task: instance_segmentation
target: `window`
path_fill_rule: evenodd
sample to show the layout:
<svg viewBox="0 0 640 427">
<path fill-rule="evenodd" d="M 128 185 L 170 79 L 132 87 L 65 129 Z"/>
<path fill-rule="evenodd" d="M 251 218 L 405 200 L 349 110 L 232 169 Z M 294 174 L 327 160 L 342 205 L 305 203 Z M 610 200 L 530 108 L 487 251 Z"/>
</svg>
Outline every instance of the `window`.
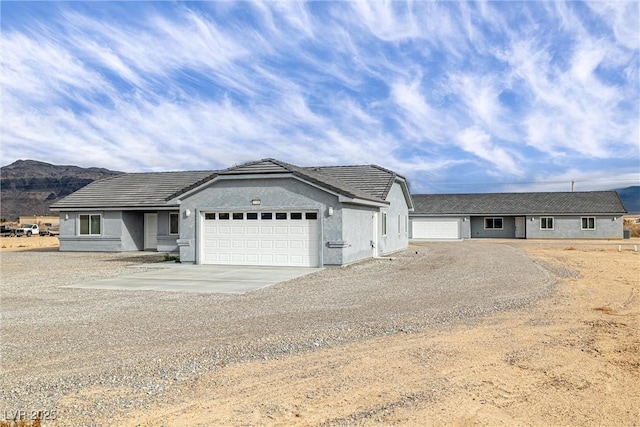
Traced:
<svg viewBox="0 0 640 427">
<path fill-rule="evenodd" d="M 552 217 L 541 217 L 540 220 L 540 229 L 553 230 L 554 228 L 554 218 Z"/>
<path fill-rule="evenodd" d="M 317 220 L 317 212 L 309 212 L 305 213 L 305 219 L 310 220 Z"/>
<path fill-rule="evenodd" d="M 287 213 L 285 212 L 279 212 L 277 213 L 276 214 L 276 220 L 286 220 L 287 218 Z"/>
<path fill-rule="evenodd" d="M 79 214 L 80 230 L 80 235 L 101 235 L 101 214 Z"/>
<path fill-rule="evenodd" d="M 230 218 L 230 214 L 228 213 L 219 213 L 218 215 L 218 219 L 221 220 L 229 220 Z"/>
<path fill-rule="evenodd" d="M 233 213 L 232 217 L 234 221 L 235 220 L 243 220 L 244 218 L 244 213 Z"/>
<path fill-rule="evenodd" d="M 173 212 L 169 213 L 169 234 L 171 235 L 175 235 L 179 234 L 179 213 L 177 212 Z"/>
<path fill-rule="evenodd" d="M 408 234 L 409 224 L 409 219 L 408 215 L 405 215 L 405 226 L 404 230 L 405 234 Z"/>
<path fill-rule="evenodd" d="M 292 212 L 290 215 L 290 219 L 293 220 L 301 220 L 302 218 L 302 213 L 300 212 Z"/>
<path fill-rule="evenodd" d="M 247 220 L 257 220 L 258 218 L 258 213 L 256 212 L 248 212 L 247 215 Z"/>
<path fill-rule="evenodd" d="M 387 235 L 387 214 L 383 212 L 382 215 L 382 234 L 383 236 Z"/>
<path fill-rule="evenodd" d="M 584 230 L 595 230 L 595 217 L 582 217 L 581 220 L 582 226 L 580 227 Z"/>
<path fill-rule="evenodd" d="M 485 229 L 495 229 L 499 230 L 503 229 L 503 218 L 501 217 L 489 217 L 485 218 Z"/>
<path fill-rule="evenodd" d="M 261 213 L 261 219 L 264 220 L 271 220 L 272 218 L 272 213 L 268 212 L 265 212 Z"/>
<path fill-rule="evenodd" d="M 205 220 L 215 220 L 216 218 L 216 214 L 214 213 L 205 213 Z"/>
</svg>

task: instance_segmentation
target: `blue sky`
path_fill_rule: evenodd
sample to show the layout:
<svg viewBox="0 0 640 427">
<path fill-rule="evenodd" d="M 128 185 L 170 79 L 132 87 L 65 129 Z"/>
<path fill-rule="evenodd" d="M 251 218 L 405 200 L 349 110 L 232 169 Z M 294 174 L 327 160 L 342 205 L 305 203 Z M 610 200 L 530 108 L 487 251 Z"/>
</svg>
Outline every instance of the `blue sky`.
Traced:
<svg viewBox="0 0 640 427">
<path fill-rule="evenodd" d="M 639 2 L 523 2 L 383 1 L 259 2 L 245 1 L 185 2 L 2 2 L 2 164 L 29 158 L 57 164 L 104 167 L 127 172 L 218 169 L 268 156 L 299 165 L 378 164 L 408 177 L 413 192 L 452 193 L 494 191 L 568 191 L 573 179 L 577 190 L 611 189 L 639 184 L 640 158 Z"/>
</svg>

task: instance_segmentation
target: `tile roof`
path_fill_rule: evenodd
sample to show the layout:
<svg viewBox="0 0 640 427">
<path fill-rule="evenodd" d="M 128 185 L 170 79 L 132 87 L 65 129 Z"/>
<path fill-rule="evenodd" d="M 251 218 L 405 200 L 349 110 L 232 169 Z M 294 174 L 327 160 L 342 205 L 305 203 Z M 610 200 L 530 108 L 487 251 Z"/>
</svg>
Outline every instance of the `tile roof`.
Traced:
<svg viewBox="0 0 640 427">
<path fill-rule="evenodd" d="M 167 198 L 176 192 L 214 175 L 216 171 L 192 171 L 186 172 L 129 173 L 95 181 L 66 197 L 54 203 L 50 208 L 55 211 L 70 209 L 133 207 L 158 207 L 167 206 Z"/>
<path fill-rule="evenodd" d="M 626 211 L 616 191 L 595 191 L 593 192 L 547 192 L 525 193 L 489 193 L 467 194 L 422 194 L 412 195 L 414 206 L 414 215 L 508 215 L 543 214 L 624 214 Z"/>
<path fill-rule="evenodd" d="M 231 168 L 219 172 L 219 175 L 270 174 L 290 173 L 298 177 L 348 197 L 384 203 L 392 184 L 398 175 L 393 172 L 374 165 L 321 167 L 301 167 L 273 159 L 264 159 Z"/>
<path fill-rule="evenodd" d="M 386 198 L 391 187 L 396 180 L 404 178 L 390 171 L 375 165 L 309 167 L 300 167 L 273 159 L 263 159 L 258 161 L 252 162 L 218 171 L 175 172 L 141 173 L 123 174 L 112 178 L 96 181 L 55 203 L 51 206 L 52 210 L 128 207 L 132 208 L 173 206 L 169 201 L 219 176 L 228 176 L 252 174 L 290 174 L 346 197 L 382 203 L 387 203 Z M 403 190 L 410 206 L 411 199 L 405 182 Z"/>
<path fill-rule="evenodd" d="M 356 165 L 352 166 L 330 166 L 307 168 L 304 170 L 312 170 L 344 182 L 355 188 L 380 199 L 385 200 L 397 176 L 395 173 L 374 165 Z"/>
</svg>

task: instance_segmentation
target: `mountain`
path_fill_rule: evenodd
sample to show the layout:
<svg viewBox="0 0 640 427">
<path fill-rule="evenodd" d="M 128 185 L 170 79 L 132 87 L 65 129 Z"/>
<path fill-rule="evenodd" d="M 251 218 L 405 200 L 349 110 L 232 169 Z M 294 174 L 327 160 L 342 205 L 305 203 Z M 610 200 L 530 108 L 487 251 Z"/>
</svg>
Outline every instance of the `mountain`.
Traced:
<svg viewBox="0 0 640 427">
<path fill-rule="evenodd" d="M 618 193 L 628 213 L 640 213 L 640 186 L 632 186 L 616 190 Z"/>
<path fill-rule="evenodd" d="M 122 173 L 101 168 L 83 168 L 75 166 L 58 165 L 32 160 L 18 160 L 11 164 L 0 168 L 0 217 L 13 220 L 22 215 L 52 215 L 48 208 L 51 204 L 94 181 Z"/>
</svg>

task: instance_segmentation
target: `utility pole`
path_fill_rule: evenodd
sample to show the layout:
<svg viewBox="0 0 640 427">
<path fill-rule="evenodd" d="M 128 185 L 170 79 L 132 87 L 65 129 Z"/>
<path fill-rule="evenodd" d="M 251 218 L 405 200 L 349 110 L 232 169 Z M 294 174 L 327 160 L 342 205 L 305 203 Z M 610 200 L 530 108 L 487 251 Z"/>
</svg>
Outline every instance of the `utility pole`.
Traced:
<svg viewBox="0 0 640 427">
<path fill-rule="evenodd" d="M 571 192 L 574 192 L 574 186 L 575 182 L 573 179 L 571 182 Z"/>
</svg>

